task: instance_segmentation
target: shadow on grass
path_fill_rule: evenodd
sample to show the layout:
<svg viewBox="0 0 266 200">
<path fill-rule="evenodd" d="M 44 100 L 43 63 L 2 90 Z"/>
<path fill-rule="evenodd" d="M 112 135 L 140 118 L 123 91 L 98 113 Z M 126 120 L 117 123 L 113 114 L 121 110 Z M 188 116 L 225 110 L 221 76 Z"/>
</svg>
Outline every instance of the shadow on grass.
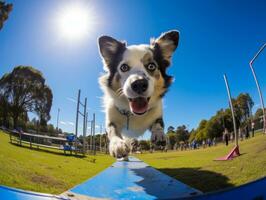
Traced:
<svg viewBox="0 0 266 200">
<path fill-rule="evenodd" d="M 35 151 L 48 153 L 56 155 L 71 156 L 73 156 L 79 158 L 83 158 L 87 157 L 79 154 L 75 155 L 75 154 L 73 151 L 71 155 L 70 153 L 64 154 L 64 153 L 63 149 L 61 153 L 60 150 L 56 151 L 51 149 L 47 149 L 39 147 L 40 148 L 34 147 L 30 148 L 29 146 L 25 146 L 17 144 L 18 143 L 13 143 L 9 142 L 10 144 L 21 148 L 34 150 Z"/>
<path fill-rule="evenodd" d="M 219 173 L 211 171 L 203 170 L 199 168 L 162 168 L 158 170 L 184 183 L 203 192 L 209 192 L 223 189 L 233 187 L 235 186 L 229 182 L 229 178 Z"/>
</svg>

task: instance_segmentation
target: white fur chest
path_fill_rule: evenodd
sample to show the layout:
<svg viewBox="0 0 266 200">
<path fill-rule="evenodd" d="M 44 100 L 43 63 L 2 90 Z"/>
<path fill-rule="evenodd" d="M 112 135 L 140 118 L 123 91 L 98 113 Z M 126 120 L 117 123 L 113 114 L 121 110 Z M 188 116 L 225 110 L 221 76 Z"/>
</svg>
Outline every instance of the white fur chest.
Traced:
<svg viewBox="0 0 266 200">
<path fill-rule="evenodd" d="M 121 128 L 121 133 L 123 137 L 132 138 L 136 138 L 144 134 L 145 131 L 149 129 L 156 119 L 157 119 L 162 116 L 162 113 L 161 106 L 159 106 L 151 110 L 146 114 L 143 116 L 139 116 L 131 115 L 129 118 L 128 123 L 123 124 Z"/>
</svg>

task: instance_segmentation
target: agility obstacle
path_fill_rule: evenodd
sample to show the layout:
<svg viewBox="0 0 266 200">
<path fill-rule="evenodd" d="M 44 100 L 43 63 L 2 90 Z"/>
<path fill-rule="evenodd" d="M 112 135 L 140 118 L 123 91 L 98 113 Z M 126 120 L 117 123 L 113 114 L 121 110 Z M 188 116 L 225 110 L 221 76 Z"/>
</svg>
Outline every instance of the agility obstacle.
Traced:
<svg viewBox="0 0 266 200">
<path fill-rule="evenodd" d="M 251 183 L 246 184 L 239 187 L 213 193 L 202 194 L 202 192 L 164 174 L 141 161 L 131 156 L 129 162 L 117 162 L 96 176 L 80 184 L 58 196 L 54 195 L 31 192 L 2 186 L 0 186 L 0 195 L 1 199 L 16 200 L 78 200 L 101 199 L 139 199 L 143 200 L 164 199 L 185 199 L 206 200 L 210 200 L 214 199 L 218 200 L 227 199 L 266 199 L 266 177 Z"/>
</svg>

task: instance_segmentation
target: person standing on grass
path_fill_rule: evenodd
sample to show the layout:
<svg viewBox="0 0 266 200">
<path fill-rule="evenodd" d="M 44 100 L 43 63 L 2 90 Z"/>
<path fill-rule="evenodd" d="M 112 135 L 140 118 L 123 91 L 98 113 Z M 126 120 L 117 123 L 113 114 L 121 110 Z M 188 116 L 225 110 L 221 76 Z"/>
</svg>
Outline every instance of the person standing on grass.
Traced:
<svg viewBox="0 0 266 200">
<path fill-rule="evenodd" d="M 254 137 L 254 133 L 255 129 L 254 130 L 255 126 L 255 124 L 252 120 L 251 126 L 252 130 L 252 137 Z"/>
<path fill-rule="evenodd" d="M 208 147 L 212 146 L 211 145 L 211 139 L 209 137 L 207 140 Z"/>
<path fill-rule="evenodd" d="M 203 140 L 202 143 L 203 148 L 205 148 L 205 140 Z"/>
<path fill-rule="evenodd" d="M 225 128 L 224 133 L 224 140 L 227 147 L 228 145 L 229 139 L 229 135 L 228 130 L 229 129 Z"/>
<path fill-rule="evenodd" d="M 246 132 L 246 139 L 248 139 L 250 135 L 249 134 L 249 128 L 247 124 L 245 128 Z"/>
<path fill-rule="evenodd" d="M 216 137 L 214 137 L 212 142 L 213 146 L 216 146 Z"/>
</svg>

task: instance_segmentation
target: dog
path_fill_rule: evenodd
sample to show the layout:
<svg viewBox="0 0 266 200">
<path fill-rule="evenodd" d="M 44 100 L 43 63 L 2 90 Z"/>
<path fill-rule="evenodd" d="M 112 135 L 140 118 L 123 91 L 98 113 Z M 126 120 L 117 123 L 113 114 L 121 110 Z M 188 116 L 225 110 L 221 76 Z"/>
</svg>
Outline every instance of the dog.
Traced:
<svg viewBox="0 0 266 200">
<path fill-rule="evenodd" d="M 164 134 L 164 124 L 162 116 L 163 112 L 162 99 L 167 91 L 172 82 L 173 78 L 167 74 L 167 69 L 170 65 L 172 56 L 178 45 L 179 41 L 179 31 L 172 30 L 162 34 L 156 39 L 151 39 L 150 44 L 131 45 L 127 46 L 126 42 L 117 40 L 109 36 L 103 36 L 99 37 L 98 42 L 99 52 L 103 62 L 103 66 L 106 73 L 99 78 L 100 87 L 104 93 L 103 102 L 106 115 L 106 124 L 109 141 L 109 151 L 112 156 L 119 159 L 127 160 L 131 147 L 132 140 L 144 134 L 145 131 L 149 129 L 152 133 L 151 140 L 156 143 L 165 139 Z"/>
</svg>

